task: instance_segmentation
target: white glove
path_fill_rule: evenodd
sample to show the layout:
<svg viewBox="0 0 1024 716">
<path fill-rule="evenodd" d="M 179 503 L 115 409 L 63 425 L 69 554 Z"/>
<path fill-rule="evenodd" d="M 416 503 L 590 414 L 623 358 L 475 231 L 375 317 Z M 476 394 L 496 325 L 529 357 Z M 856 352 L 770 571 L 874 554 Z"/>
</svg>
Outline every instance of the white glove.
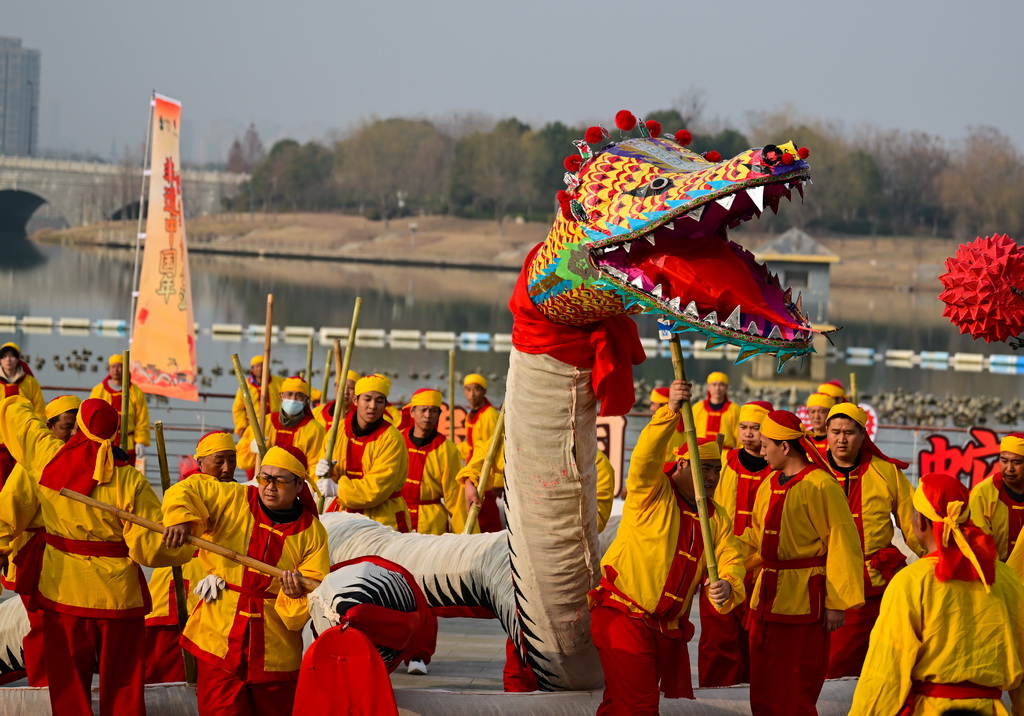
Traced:
<svg viewBox="0 0 1024 716">
<path fill-rule="evenodd" d="M 144 457 L 144 448 L 145 446 L 139 443 L 136 443 L 135 448 L 136 457 Z"/>
<path fill-rule="evenodd" d="M 324 497 L 335 497 L 338 495 L 337 484 L 333 479 L 326 477 L 320 477 L 317 481 L 317 486 L 319 490 Z"/>
<path fill-rule="evenodd" d="M 250 451 L 254 454 L 259 454 L 259 450 L 257 442 L 254 438 L 250 445 Z"/>
<path fill-rule="evenodd" d="M 207 603 L 213 602 L 221 596 L 221 592 L 226 588 L 227 584 L 223 579 L 211 573 L 197 583 L 193 592 Z"/>
<path fill-rule="evenodd" d="M 322 478 L 326 476 L 330 473 L 333 463 L 325 459 L 321 459 L 318 463 L 315 469 L 315 474 L 317 478 Z"/>
</svg>

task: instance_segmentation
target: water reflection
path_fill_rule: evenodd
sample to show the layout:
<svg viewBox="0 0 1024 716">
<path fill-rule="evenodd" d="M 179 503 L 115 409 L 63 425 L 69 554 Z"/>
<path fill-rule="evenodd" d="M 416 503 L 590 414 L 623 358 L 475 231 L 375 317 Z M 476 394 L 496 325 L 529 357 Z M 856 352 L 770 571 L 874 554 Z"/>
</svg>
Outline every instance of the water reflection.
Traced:
<svg viewBox="0 0 1024 716">
<path fill-rule="evenodd" d="M 42 265 L 47 259 L 34 242 L 29 241 L 24 230 L 0 230 L 0 270 L 6 269 L 15 270 L 25 270 Z"/>
</svg>

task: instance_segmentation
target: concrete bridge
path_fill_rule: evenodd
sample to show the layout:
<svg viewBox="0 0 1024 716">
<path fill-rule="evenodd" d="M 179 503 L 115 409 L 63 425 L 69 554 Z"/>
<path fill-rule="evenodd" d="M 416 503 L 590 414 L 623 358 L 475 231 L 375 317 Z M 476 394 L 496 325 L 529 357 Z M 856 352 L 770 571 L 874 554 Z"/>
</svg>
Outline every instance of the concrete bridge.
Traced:
<svg viewBox="0 0 1024 716">
<path fill-rule="evenodd" d="M 138 215 L 142 171 L 140 167 L 90 162 L 81 162 L 6 156 L 0 156 L 0 234 L 23 232 L 30 218 L 45 204 L 49 205 L 47 213 L 53 219 L 62 219 L 69 227 Z M 181 173 L 185 216 L 189 217 L 221 211 L 223 199 L 232 197 L 247 175 L 197 170 L 186 170 Z"/>
</svg>

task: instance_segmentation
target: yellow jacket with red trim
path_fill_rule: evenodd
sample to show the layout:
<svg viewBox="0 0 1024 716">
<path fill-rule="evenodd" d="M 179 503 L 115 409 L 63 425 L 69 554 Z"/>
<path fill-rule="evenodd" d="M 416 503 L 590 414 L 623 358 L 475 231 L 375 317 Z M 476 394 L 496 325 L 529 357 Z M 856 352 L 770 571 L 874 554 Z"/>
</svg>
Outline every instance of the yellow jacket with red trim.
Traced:
<svg viewBox="0 0 1024 716">
<path fill-rule="evenodd" d="M 663 405 L 642 432 L 632 453 L 626 486 L 627 494 L 618 533 L 601 562 L 602 576 L 632 601 L 625 604 L 635 611 L 639 607 L 644 615 L 657 617 L 656 608 L 666 598 L 683 603 L 680 617 L 664 627 L 671 630 L 688 618 L 693 595 L 706 576 L 706 563 L 696 511 L 680 499 L 670 479 L 663 471 L 665 448 L 680 418 L 677 412 Z M 721 507 L 709 501 L 714 510 L 710 517 L 720 578 L 728 582 L 732 590 L 730 598 L 716 609 L 724 613 L 743 603 L 745 570 L 739 541 L 731 532 L 731 525 Z M 671 594 L 665 590 L 672 562 L 679 557 L 692 561 L 697 549 L 701 552 L 690 582 Z M 689 523 L 697 525 L 689 539 L 680 540 L 680 527 L 684 519 Z M 611 598 L 623 601 L 612 592 Z"/>
<path fill-rule="evenodd" d="M 411 517 L 401 493 L 408 473 L 408 456 L 403 435 L 390 424 L 375 438 L 367 439 L 356 437 L 350 428 L 354 416 L 350 416 L 339 429 L 332 460 L 336 462 L 330 476 L 338 483 L 337 507 L 342 510 L 357 511 L 372 519 L 399 530 L 401 519 L 406 529 L 411 525 Z M 345 465 L 350 441 L 355 449 L 362 449 L 362 454 L 359 466 Z M 326 457 L 326 448 L 323 448 L 320 457 Z M 346 472 L 341 472 L 343 465 Z"/>
<path fill-rule="evenodd" d="M 602 451 L 598 449 L 596 459 L 597 481 L 598 525 L 598 533 L 603 532 L 610 517 L 615 495 L 615 471 L 609 459 Z"/>
<path fill-rule="evenodd" d="M 241 435 L 249 426 L 248 415 L 240 388 L 236 393 L 232 406 L 232 415 L 236 434 Z M 279 376 L 271 376 L 271 382 L 269 406 L 267 413 L 279 411 L 281 406 L 280 394 L 280 387 L 283 382 L 283 378 Z M 259 414 L 259 388 L 247 380 L 246 384 L 257 414 Z"/>
<path fill-rule="evenodd" d="M 739 422 L 740 406 L 736 403 L 730 401 L 729 405 L 721 416 L 721 422 L 720 429 L 715 433 L 709 433 L 707 429 L 709 414 L 704 401 L 698 401 L 692 405 L 695 429 L 698 437 L 714 438 L 719 432 L 724 435 L 724 448 L 735 448 L 739 446 Z"/>
<path fill-rule="evenodd" d="M 835 610 L 854 609 L 864 604 L 863 555 L 859 533 L 842 490 L 834 476 L 819 469 L 813 469 L 800 480 L 780 488 L 776 485 L 777 472 L 762 482 L 755 499 L 751 524 L 739 538 L 749 549 L 747 562 L 748 570 L 761 566 L 750 601 L 751 609 L 756 611 L 765 597 L 766 577 L 777 578 L 777 586 L 771 608 L 763 613 L 766 621 L 803 622 L 824 617 L 811 611 L 821 608 L 817 602 L 823 594 L 823 608 Z M 825 566 L 778 569 L 762 564 L 766 516 L 773 493 L 785 495 L 778 534 L 778 560 L 785 561 L 825 557 Z"/>
<path fill-rule="evenodd" d="M 8 556 L 9 560 L 7 572 L 0 580 L 4 587 L 14 589 L 17 582 L 17 568 L 14 561 L 18 553 L 35 533 L 43 530 L 43 520 L 39 505 L 39 499 L 37 487 L 31 475 L 22 465 L 18 463 L 0 491 L 0 553 Z"/>
<path fill-rule="evenodd" d="M 1011 527 L 1024 523 L 1024 502 L 1019 503 L 1001 494 L 995 482 L 996 475 L 991 475 L 976 485 L 971 491 L 969 504 L 972 521 L 988 534 L 992 535 L 996 543 L 999 561 L 1007 561 L 1021 533 L 1019 528 L 1015 530 Z"/>
<path fill-rule="evenodd" d="M 307 468 L 309 475 L 314 475 L 316 466 L 324 451 L 325 431 L 322 425 L 313 418 L 299 427 L 288 432 L 292 434 L 291 444 L 303 452 L 307 458 Z M 251 450 L 251 444 L 254 438 L 251 426 L 247 426 L 236 446 L 236 458 L 237 466 L 244 470 L 251 470 L 255 468 L 256 456 Z M 274 425 L 274 414 L 268 414 L 265 419 L 264 438 L 268 449 L 281 443 L 278 436 L 280 432 Z"/>
<path fill-rule="evenodd" d="M 45 421 L 45 402 L 39 382 L 33 375 L 30 375 L 26 373 L 20 382 L 16 383 L 18 387 L 18 394 L 23 397 L 31 403 L 33 411 L 39 418 Z M 0 399 L 4 396 L 4 387 L 8 385 L 14 385 L 0 381 Z"/>
<path fill-rule="evenodd" d="M 239 564 L 202 549 L 196 560 L 205 572 L 221 577 L 230 586 L 212 603 L 200 602 L 191 614 L 183 634 L 183 644 L 196 658 L 229 671 L 237 670 L 242 652 L 242 640 L 248 626 L 251 653 L 260 656 L 249 660 L 246 681 L 263 682 L 290 679 L 301 664 L 302 629 L 309 617 L 307 596 L 292 599 L 281 592 L 279 580 L 263 576 Z M 329 570 L 326 532 L 319 520 L 305 513 L 294 523 L 276 524 L 260 509 L 257 487 L 215 481 L 185 480 L 171 487 L 164 496 L 163 515 L 166 526 L 193 522 L 193 533 L 242 554 L 248 554 L 285 570 L 297 570 L 307 577 L 321 581 Z"/>
<path fill-rule="evenodd" d="M 45 546 L 37 596 L 44 607 L 67 614 L 107 618 L 123 618 L 146 615 L 150 608 L 145 578 L 139 565 L 158 567 L 184 564 L 194 551 L 188 546 L 171 550 L 163 545 L 161 535 L 137 525 L 123 522 L 114 515 L 71 500 L 38 483 L 44 468 L 64 445 L 33 412 L 29 403 L 15 396 L 0 403 L 0 431 L 15 458 L 32 476 L 45 530 L 49 535 L 65 539 L 127 545 L 128 557 L 90 556 L 68 553 L 49 544 Z M 116 466 L 111 481 L 95 486 L 89 494 L 92 498 L 157 522 L 161 519 L 160 501 L 143 475 L 130 465 Z"/>
<path fill-rule="evenodd" d="M 1014 715 L 1024 711 L 1024 587 L 1006 565 L 997 562 L 992 593 L 987 593 L 980 581 L 937 581 L 934 571 L 937 558 L 930 554 L 896 574 L 885 592 L 852 703 L 850 716 L 890 716 L 901 712 L 914 681 L 953 685 L 965 681 L 1010 692 Z M 1006 714 L 1001 704 L 992 699 L 949 699 L 917 695 L 913 715 L 938 716 L 953 708 L 979 714 Z"/>
<path fill-rule="evenodd" d="M 418 453 L 424 461 L 422 477 L 419 487 L 419 500 L 424 501 L 442 500 L 437 504 L 422 504 L 418 506 L 417 532 L 421 534 L 443 534 L 448 531 L 449 517 L 447 499 L 446 486 L 454 483 L 462 462 L 456 445 L 446 439 L 432 450 L 420 449 L 406 442 L 410 465 L 414 458 L 414 454 Z M 408 490 L 409 482 L 407 481 L 404 489 Z"/>
<path fill-rule="evenodd" d="M 478 443 L 489 441 L 497 425 L 499 410 L 489 403 L 476 413 L 473 422 L 470 421 L 470 415 L 467 411 L 465 423 L 467 439 L 461 442 L 457 446 L 464 462 L 469 462 Z"/>
</svg>

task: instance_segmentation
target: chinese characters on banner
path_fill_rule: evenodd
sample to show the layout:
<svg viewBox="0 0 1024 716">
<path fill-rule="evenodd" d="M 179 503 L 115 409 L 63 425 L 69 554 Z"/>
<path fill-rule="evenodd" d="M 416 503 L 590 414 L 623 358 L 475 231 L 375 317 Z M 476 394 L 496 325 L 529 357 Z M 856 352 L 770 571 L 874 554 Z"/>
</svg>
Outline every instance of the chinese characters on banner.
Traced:
<svg viewBox="0 0 1024 716">
<path fill-rule="evenodd" d="M 969 430 L 970 438 L 961 446 L 952 445 L 944 435 L 938 434 L 930 435 L 926 438 L 930 446 L 919 451 L 917 458 L 919 476 L 934 472 L 947 474 L 956 477 L 969 489 L 993 473 L 1000 451 L 1000 437 L 990 429 L 974 427 Z"/>
<path fill-rule="evenodd" d="M 181 106 L 178 101 L 154 94 L 146 235 L 131 344 L 131 379 L 143 392 L 194 401 L 198 400 L 193 312 L 185 235 L 180 170 L 179 131 L 181 124 Z"/>
</svg>

